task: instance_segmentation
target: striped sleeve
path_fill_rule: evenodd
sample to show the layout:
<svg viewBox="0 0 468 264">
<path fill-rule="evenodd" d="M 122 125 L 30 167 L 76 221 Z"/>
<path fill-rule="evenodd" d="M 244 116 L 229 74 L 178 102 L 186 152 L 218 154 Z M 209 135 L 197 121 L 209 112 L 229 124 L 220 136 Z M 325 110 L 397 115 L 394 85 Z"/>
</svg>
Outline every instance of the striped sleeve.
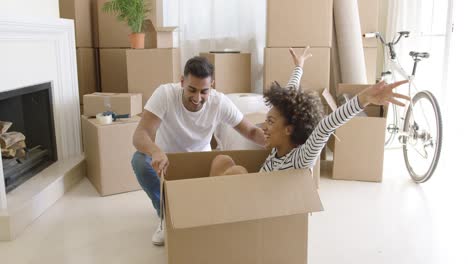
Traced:
<svg viewBox="0 0 468 264">
<path fill-rule="evenodd" d="M 297 89 L 299 86 L 301 78 L 303 74 L 303 70 L 301 67 L 297 66 L 298 67 L 295 67 L 288 82 L 288 83 L 285 88 L 288 89 Z"/>
<path fill-rule="evenodd" d="M 319 156 L 321 151 L 325 145 L 333 131 L 343 125 L 364 109 L 359 104 L 357 96 L 356 96 L 320 121 L 318 125 L 311 134 L 305 143 L 299 147 L 298 151 L 295 153 L 294 158 L 297 168 L 303 168 L 312 167 Z"/>
</svg>

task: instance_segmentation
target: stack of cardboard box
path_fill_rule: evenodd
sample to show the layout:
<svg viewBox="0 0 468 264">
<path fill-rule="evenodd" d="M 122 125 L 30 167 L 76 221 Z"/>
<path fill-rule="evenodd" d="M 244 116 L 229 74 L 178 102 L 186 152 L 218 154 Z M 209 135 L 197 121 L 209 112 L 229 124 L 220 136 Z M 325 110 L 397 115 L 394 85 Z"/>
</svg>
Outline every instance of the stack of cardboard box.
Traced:
<svg viewBox="0 0 468 264">
<path fill-rule="evenodd" d="M 141 188 L 134 174 L 131 164 L 132 156 L 136 150 L 132 143 L 132 137 L 140 119 L 139 115 L 142 111 L 142 99 L 141 94 L 124 94 L 102 93 L 89 94 L 84 96 L 84 111 L 85 115 L 82 116 L 82 131 L 84 152 L 87 160 L 87 175 L 90 181 L 102 196 L 137 190 Z M 109 124 L 102 124 L 94 117 L 94 115 L 110 110 L 120 115 L 129 115 L 129 118 L 118 119 Z"/>
<path fill-rule="evenodd" d="M 61 17 L 75 20 L 75 32 L 77 67 L 79 91 L 81 110 L 83 106 L 83 95 L 95 92 L 100 91 L 99 71 L 98 52 L 96 44 L 94 40 L 93 20 L 94 4 L 94 0 L 60 0 L 59 7 Z"/>
<path fill-rule="evenodd" d="M 200 53 L 200 56 L 207 58 L 214 66 L 215 70 L 214 79 L 215 81 L 214 88 L 219 91 L 225 93 L 251 93 L 251 53 L 240 53 L 218 52 L 211 52 L 209 53 Z"/>
<path fill-rule="evenodd" d="M 330 73 L 330 50 L 332 42 L 333 6 L 333 0 L 317 0 L 313 1 L 303 0 L 290 0 L 286 6 L 282 0 L 267 0 L 267 35 L 266 39 L 267 45 L 264 56 L 264 90 L 268 90 L 272 82 L 276 81 L 282 85 L 286 85 L 295 66 L 288 51 L 288 47 L 293 47 L 297 54 L 301 54 L 306 46 L 310 46 L 311 58 L 305 62 L 303 76 L 301 82 L 301 87 L 305 90 L 321 92 L 324 89 L 329 89 Z M 319 177 L 320 171 L 320 162 L 317 162 L 314 168 L 314 175 Z"/>
<path fill-rule="evenodd" d="M 143 103 L 146 103 L 147 100 L 158 86 L 164 83 L 173 82 L 178 82 L 180 77 L 180 52 L 177 46 L 177 36 L 174 27 L 156 27 L 161 23 L 158 14 L 161 7 L 161 0 L 152 0 L 148 1 L 150 10 L 148 17 L 143 26 L 145 33 L 145 49 L 137 50 L 130 49 L 130 44 L 128 36 L 131 33 L 129 27 L 123 22 L 119 22 L 114 15 L 102 12 L 101 8 L 107 0 L 97 0 L 97 4 L 96 21 L 98 34 L 98 45 L 100 52 L 100 62 L 101 86 L 103 92 L 125 93 L 127 92 L 143 94 Z"/>
<path fill-rule="evenodd" d="M 306 46 L 310 46 L 310 52 L 313 56 L 311 59 L 307 60 L 304 66 L 304 72 L 301 83 L 302 89 L 319 91 L 329 87 L 329 79 L 330 69 L 329 65 L 330 57 L 330 51 L 332 36 L 332 18 L 333 0 L 317 0 L 313 1 L 301 0 L 290 0 L 286 6 L 282 0 L 267 0 L 267 35 L 264 62 L 264 90 L 268 89 L 273 81 L 277 81 L 282 85 L 286 85 L 294 67 L 292 60 L 288 51 L 288 47 L 294 47 L 297 54 L 301 53 Z"/>
</svg>

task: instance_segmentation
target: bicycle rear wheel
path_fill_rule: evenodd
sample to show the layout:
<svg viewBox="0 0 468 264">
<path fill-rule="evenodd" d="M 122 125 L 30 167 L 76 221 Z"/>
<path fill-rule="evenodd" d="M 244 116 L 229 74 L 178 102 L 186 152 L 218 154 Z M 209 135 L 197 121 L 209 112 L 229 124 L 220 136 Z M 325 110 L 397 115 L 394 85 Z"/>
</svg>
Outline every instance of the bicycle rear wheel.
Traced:
<svg viewBox="0 0 468 264">
<path fill-rule="evenodd" d="M 420 91 L 412 99 L 413 106 L 408 108 L 404 122 L 403 150 L 404 159 L 408 171 L 414 182 L 421 183 L 425 182 L 431 178 L 437 166 L 440 157 L 442 142 L 442 120 L 440 108 L 434 95 L 428 91 Z"/>
</svg>

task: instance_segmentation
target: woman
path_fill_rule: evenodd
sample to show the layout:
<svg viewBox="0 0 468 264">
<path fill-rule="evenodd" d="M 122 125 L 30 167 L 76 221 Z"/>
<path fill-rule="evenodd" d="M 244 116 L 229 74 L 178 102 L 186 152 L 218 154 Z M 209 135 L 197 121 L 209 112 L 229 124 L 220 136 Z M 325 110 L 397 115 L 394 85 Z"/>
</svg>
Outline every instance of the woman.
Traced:
<svg viewBox="0 0 468 264">
<path fill-rule="evenodd" d="M 299 58 L 293 49 L 289 49 L 296 66 L 286 87 L 282 88 L 276 81 L 264 95 L 265 101 L 271 108 L 267 115 L 266 122 L 263 129 L 266 140 L 266 147 L 273 149 L 260 170 L 266 172 L 290 169 L 312 168 L 333 131 L 340 127 L 363 110 L 368 104 L 385 105 L 392 103 L 402 107 L 406 105 L 395 98 L 410 100 L 408 96 L 392 92 L 395 88 L 407 82 L 402 81 L 391 84 L 383 82 L 370 86 L 329 115 L 322 119 L 323 111 L 321 100 L 317 93 L 309 93 L 299 88 L 300 80 L 302 76 L 304 61 L 311 57 L 307 47 Z M 232 175 L 248 173 L 244 167 L 235 164 L 229 156 L 219 155 L 212 162 L 210 176 Z"/>
</svg>

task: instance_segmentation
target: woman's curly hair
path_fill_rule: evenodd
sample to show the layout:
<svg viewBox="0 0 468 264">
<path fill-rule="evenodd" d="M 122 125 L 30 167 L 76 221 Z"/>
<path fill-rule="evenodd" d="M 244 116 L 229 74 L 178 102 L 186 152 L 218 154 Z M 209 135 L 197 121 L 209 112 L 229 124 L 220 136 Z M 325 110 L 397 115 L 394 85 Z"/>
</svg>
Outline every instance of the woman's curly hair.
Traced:
<svg viewBox="0 0 468 264">
<path fill-rule="evenodd" d="M 293 131 L 291 135 L 291 139 L 293 143 L 299 145 L 304 144 L 312 132 L 324 116 L 324 111 L 322 102 L 317 92 L 306 92 L 301 89 L 291 88 L 283 88 L 275 81 L 270 87 L 270 88 L 264 95 L 264 99 L 267 105 L 276 108 L 286 120 L 287 125 L 293 125 Z"/>
</svg>

